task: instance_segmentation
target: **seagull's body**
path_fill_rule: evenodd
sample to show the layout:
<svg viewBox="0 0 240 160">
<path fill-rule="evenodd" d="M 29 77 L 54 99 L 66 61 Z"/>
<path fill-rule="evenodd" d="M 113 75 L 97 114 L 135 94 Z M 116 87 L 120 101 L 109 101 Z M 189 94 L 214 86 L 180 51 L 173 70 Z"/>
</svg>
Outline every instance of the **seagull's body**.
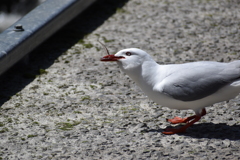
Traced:
<svg viewBox="0 0 240 160">
<path fill-rule="evenodd" d="M 185 122 L 188 124 L 179 129 L 168 129 L 162 133 L 169 134 L 183 132 L 191 125 L 200 119 L 203 115 L 207 114 L 204 108 L 215 103 L 231 99 L 237 96 L 240 91 L 240 61 L 235 61 L 228 63 L 224 63 L 208 61 L 193 62 L 181 64 L 159 65 L 151 58 L 151 56 L 144 51 L 136 48 L 128 48 L 130 49 L 125 49 L 118 52 L 114 55 L 107 55 L 100 60 L 105 61 L 116 61 L 122 71 L 126 73 L 130 78 L 136 82 L 136 83 L 148 97 L 157 103 L 170 108 L 183 110 L 188 109 L 194 110 L 197 115 L 186 118 L 174 117 L 176 118 L 167 120 L 172 123 L 180 123 Z"/>
</svg>

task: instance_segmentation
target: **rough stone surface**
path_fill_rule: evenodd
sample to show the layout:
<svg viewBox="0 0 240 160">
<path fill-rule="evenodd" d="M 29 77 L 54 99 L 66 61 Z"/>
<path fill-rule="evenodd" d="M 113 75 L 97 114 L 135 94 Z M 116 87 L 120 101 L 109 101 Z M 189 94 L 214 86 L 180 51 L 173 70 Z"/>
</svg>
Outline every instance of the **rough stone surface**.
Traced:
<svg viewBox="0 0 240 160">
<path fill-rule="evenodd" d="M 208 114 L 182 134 L 168 135 L 161 134 L 162 130 L 170 125 L 165 119 L 177 116 L 188 116 L 194 113 L 189 110 L 185 111 L 171 110 L 163 106 L 154 103 L 147 98 L 128 76 L 121 72 L 115 63 L 102 63 L 98 59 L 106 54 L 97 41 L 98 39 L 107 45 L 112 54 L 124 48 L 137 47 L 147 51 L 159 64 L 180 63 L 195 61 L 207 60 L 227 62 L 240 58 L 240 2 L 236 0 L 183 0 L 179 1 L 173 0 L 134 0 L 124 1 L 100 0 L 35 51 L 31 54 L 30 61 L 28 66 L 19 65 L 2 77 L 0 89 L 0 159 L 136 159 L 198 159 L 202 160 L 223 159 L 240 159 L 240 102 L 238 97 L 228 102 L 222 102 L 206 108 Z"/>
</svg>

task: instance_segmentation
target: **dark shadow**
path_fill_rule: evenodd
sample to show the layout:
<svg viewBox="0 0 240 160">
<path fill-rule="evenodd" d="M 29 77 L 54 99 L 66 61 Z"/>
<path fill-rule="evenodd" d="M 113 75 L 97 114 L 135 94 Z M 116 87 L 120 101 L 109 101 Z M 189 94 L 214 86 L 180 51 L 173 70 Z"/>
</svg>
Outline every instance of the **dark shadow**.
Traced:
<svg viewBox="0 0 240 160">
<path fill-rule="evenodd" d="M 230 126 L 225 123 L 216 124 L 212 123 L 202 123 L 200 124 L 195 124 L 188 128 L 185 133 L 180 133 L 177 135 L 182 135 L 194 138 L 203 138 L 214 139 L 218 139 L 225 140 L 223 139 L 236 140 L 240 140 L 240 125 L 234 125 Z M 164 130 L 160 129 L 158 130 L 152 129 L 148 129 L 150 130 L 145 130 L 145 132 L 161 132 Z"/>
<path fill-rule="evenodd" d="M 208 138 L 212 139 L 212 138 L 216 139 L 220 139 L 225 140 L 223 139 L 236 140 L 240 140 L 240 125 L 233 125 L 231 126 L 225 123 L 216 124 L 212 123 L 203 123 L 201 124 L 195 124 L 188 129 L 186 133 L 184 133 L 185 136 L 189 136 L 195 138 Z"/>
<path fill-rule="evenodd" d="M 64 27 L 50 38 L 31 53 L 29 57 L 28 65 L 23 65 L 20 63 L 11 68 L 11 69 L 0 77 L 0 107 L 10 98 L 18 92 L 35 79 L 36 76 L 40 74 L 40 69 L 45 69 L 52 65 L 57 58 L 64 52 L 79 41 L 79 40 L 83 39 L 85 35 L 90 33 L 100 26 L 106 20 L 116 12 L 118 8 L 121 8 L 129 0 L 97 0 L 96 2 L 81 14 Z"/>
</svg>

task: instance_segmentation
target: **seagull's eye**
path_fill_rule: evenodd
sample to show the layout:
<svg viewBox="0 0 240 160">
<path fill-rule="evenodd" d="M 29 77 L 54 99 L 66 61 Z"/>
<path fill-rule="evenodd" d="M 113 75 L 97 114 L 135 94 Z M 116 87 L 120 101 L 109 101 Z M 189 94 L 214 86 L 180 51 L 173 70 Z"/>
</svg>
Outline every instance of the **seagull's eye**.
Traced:
<svg viewBox="0 0 240 160">
<path fill-rule="evenodd" d="M 128 56 L 131 56 L 132 55 L 131 52 L 126 52 L 127 57 Z"/>
</svg>

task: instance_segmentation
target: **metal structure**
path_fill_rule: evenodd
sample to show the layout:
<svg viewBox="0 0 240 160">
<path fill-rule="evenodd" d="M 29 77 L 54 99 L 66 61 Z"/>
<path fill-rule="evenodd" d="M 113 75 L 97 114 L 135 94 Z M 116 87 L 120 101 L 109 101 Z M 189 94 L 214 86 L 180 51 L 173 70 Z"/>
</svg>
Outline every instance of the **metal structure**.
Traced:
<svg viewBox="0 0 240 160">
<path fill-rule="evenodd" d="M 30 52 L 53 34 L 80 13 L 96 0 L 48 0 L 43 3 L 30 12 L 25 16 L 10 27 L 0 34 L 0 75 L 2 74 L 12 66 L 20 60 Z"/>
</svg>

